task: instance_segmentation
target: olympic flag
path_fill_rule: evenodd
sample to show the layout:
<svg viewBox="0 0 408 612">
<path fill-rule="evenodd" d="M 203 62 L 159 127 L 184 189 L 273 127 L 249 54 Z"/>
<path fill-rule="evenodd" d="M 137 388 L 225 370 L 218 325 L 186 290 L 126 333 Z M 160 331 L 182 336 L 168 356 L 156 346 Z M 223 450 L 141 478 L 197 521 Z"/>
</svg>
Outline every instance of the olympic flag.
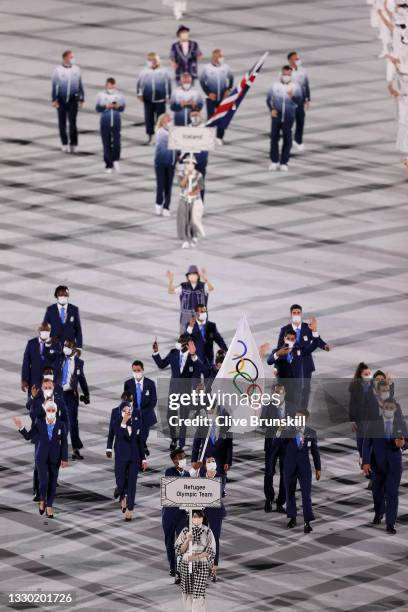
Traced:
<svg viewBox="0 0 408 612">
<path fill-rule="evenodd" d="M 246 316 L 243 315 L 218 373 L 212 384 L 211 391 L 224 396 L 231 394 L 233 399 L 222 407 L 234 418 L 235 424 L 239 418 L 242 423 L 233 425 L 229 431 L 240 433 L 254 429 L 250 422 L 250 415 L 259 415 L 259 403 L 255 401 L 253 407 L 251 398 L 258 396 L 264 392 L 264 370 L 259 351 L 249 326 Z"/>
</svg>

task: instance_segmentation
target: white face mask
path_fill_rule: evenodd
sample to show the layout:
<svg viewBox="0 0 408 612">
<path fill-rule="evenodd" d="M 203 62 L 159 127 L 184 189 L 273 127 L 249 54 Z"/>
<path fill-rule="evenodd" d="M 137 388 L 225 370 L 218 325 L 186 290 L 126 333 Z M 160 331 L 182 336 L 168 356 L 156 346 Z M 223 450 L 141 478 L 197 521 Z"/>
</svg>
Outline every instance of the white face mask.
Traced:
<svg viewBox="0 0 408 612">
<path fill-rule="evenodd" d="M 56 419 L 56 413 L 47 412 L 46 415 L 47 422 L 49 422 L 49 424 L 55 423 Z"/>
<path fill-rule="evenodd" d="M 152 68 L 153 66 L 153 62 L 152 60 L 148 60 L 146 63 L 146 64 L 148 68 Z"/>
<path fill-rule="evenodd" d="M 295 324 L 299 324 L 301 321 L 301 315 L 293 315 L 292 318 L 292 322 Z"/>
<path fill-rule="evenodd" d="M 220 65 L 224 63 L 224 58 L 225 57 L 221 56 L 218 61 Z"/>
<path fill-rule="evenodd" d="M 216 470 L 216 463 L 214 462 L 206 462 L 206 468 L 207 472 L 215 472 Z"/>
<path fill-rule="evenodd" d="M 168 121 L 166 125 L 164 127 L 167 129 L 171 128 L 173 125 L 174 124 L 172 120 L 171 120 L 169 121 Z"/>
<path fill-rule="evenodd" d="M 383 401 L 387 400 L 388 398 L 389 400 L 389 392 L 382 392 L 379 394 L 379 398 Z"/>
<path fill-rule="evenodd" d="M 185 458 L 178 460 L 178 467 L 182 469 L 185 469 L 187 465 L 187 459 Z"/>
<path fill-rule="evenodd" d="M 201 124 L 201 118 L 198 116 L 192 116 L 191 119 L 191 125 L 193 126 L 197 126 Z"/>
<path fill-rule="evenodd" d="M 45 341 L 49 340 L 50 336 L 50 331 L 47 331 L 44 330 L 40 331 L 40 338 Z"/>
<path fill-rule="evenodd" d="M 191 83 L 182 83 L 181 86 L 183 90 L 189 90 L 191 87 Z"/>
<path fill-rule="evenodd" d="M 43 394 L 45 398 L 48 398 L 52 396 L 53 394 L 53 389 L 43 389 Z"/>
<path fill-rule="evenodd" d="M 110 88 L 106 88 L 108 89 L 106 90 L 108 94 L 114 94 L 115 90 L 115 89 Z"/>
<path fill-rule="evenodd" d="M 206 312 L 202 313 L 201 312 L 198 316 L 198 320 L 203 323 L 207 321 L 207 318 L 208 316 Z"/>
<path fill-rule="evenodd" d="M 384 418 L 388 420 L 389 419 L 393 419 L 394 415 L 394 410 L 392 409 L 388 410 L 388 409 L 383 411 Z"/>
<path fill-rule="evenodd" d="M 292 341 L 286 340 L 285 343 L 290 349 L 292 349 L 295 343 L 296 342 Z"/>
<path fill-rule="evenodd" d="M 302 64 L 302 60 L 299 58 L 296 62 L 297 67 L 299 68 Z"/>
<path fill-rule="evenodd" d="M 143 372 L 133 372 L 134 378 L 137 380 L 141 380 L 143 377 Z"/>
<path fill-rule="evenodd" d="M 70 347 L 66 346 L 63 347 L 63 352 L 66 356 L 70 356 L 72 353 L 72 349 Z"/>
<path fill-rule="evenodd" d="M 73 66 L 76 62 L 76 58 L 73 56 L 72 55 L 70 62 Z"/>
<path fill-rule="evenodd" d="M 362 380 L 365 382 L 367 382 L 371 380 L 371 375 L 362 375 Z"/>
<path fill-rule="evenodd" d="M 60 304 L 62 306 L 66 305 L 68 302 L 68 297 L 66 296 L 60 296 L 57 298 L 58 304 Z"/>
<path fill-rule="evenodd" d="M 281 75 L 281 77 L 280 79 L 283 84 L 289 84 L 291 81 L 291 76 L 287 75 Z"/>
<path fill-rule="evenodd" d="M 181 350 L 182 346 L 180 342 L 176 342 L 175 344 L 175 348 L 178 350 Z"/>
</svg>

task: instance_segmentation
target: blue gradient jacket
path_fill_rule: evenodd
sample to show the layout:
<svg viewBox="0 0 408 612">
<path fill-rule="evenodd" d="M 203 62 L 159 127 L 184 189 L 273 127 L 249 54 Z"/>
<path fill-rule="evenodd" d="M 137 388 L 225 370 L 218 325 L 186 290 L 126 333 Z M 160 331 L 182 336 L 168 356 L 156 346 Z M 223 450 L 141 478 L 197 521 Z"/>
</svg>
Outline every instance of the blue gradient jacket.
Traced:
<svg viewBox="0 0 408 612">
<path fill-rule="evenodd" d="M 120 114 L 125 110 L 125 100 L 124 96 L 120 91 L 116 90 L 112 93 L 108 93 L 105 89 L 97 94 L 95 110 L 101 114 L 100 121 L 102 125 L 106 126 L 108 123 L 111 127 L 116 126 L 120 126 Z M 109 109 L 105 107 L 108 105 L 114 103 L 115 101 L 118 105 L 118 109 Z"/>
<path fill-rule="evenodd" d="M 217 102 L 223 98 L 225 91 L 230 89 L 233 87 L 234 77 L 228 65 L 224 64 L 220 64 L 216 65 L 210 62 L 204 66 L 200 76 L 200 83 L 202 88 L 206 95 L 211 94 L 216 94 L 217 98 Z"/>
<path fill-rule="evenodd" d="M 280 80 L 273 83 L 269 90 L 268 90 L 266 102 L 270 111 L 276 110 L 281 121 L 294 121 L 297 106 L 303 102 L 303 96 L 301 88 L 297 83 L 292 82 L 288 84 L 283 84 Z M 292 91 L 293 95 L 291 97 L 288 95 L 288 91 Z"/>
<path fill-rule="evenodd" d="M 143 97 L 144 101 L 151 102 L 163 102 L 170 98 L 172 90 L 171 79 L 170 75 L 167 69 L 159 67 L 155 68 L 144 68 L 139 75 L 136 88 L 137 95 Z"/>
<path fill-rule="evenodd" d="M 69 65 L 69 66 L 62 64 L 55 69 L 52 76 L 52 101 L 67 102 L 73 99 L 77 99 L 80 103 L 84 101 L 84 91 L 82 83 L 80 67 L 73 65 Z"/>
<path fill-rule="evenodd" d="M 192 110 L 201 110 L 204 103 L 203 97 L 197 88 L 193 87 L 187 90 L 184 89 L 180 86 L 175 89 L 172 95 L 170 107 L 173 112 L 174 110 L 174 123 L 178 126 L 187 126 L 190 122 L 190 114 Z M 181 102 L 191 100 L 195 103 L 194 109 L 191 105 L 182 107 Z"/>
<path fill-rule="evenodd" d="M 296 69 L 298 70 L 293 70 L 292 75 L 292 81 L 296 83 L 301 87 L 303 98 L 303 102 L 310 101 L 311 99 L 311 95 L 309 81 L 306 71 L 302 68 Z"/>
<path fill-rule="evenodd" d="M 176 150 L 172 150 L 168 148 L 168 143 L 169 133 L 167 129 L 163 127 L 160 127 L 156 134 L 155 156 L 154 160 L 156 165 L 163 165 L 174 166 L 176 162 L 178 152 Z"/>
</svg>

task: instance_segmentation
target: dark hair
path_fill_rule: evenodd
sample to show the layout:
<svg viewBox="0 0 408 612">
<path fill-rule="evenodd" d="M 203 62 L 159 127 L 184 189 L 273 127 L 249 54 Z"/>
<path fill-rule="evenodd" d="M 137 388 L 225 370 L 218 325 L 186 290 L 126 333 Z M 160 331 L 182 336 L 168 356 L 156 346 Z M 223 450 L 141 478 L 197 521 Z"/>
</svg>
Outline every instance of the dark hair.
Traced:
<svg viewBox="0 0 408 612">
<path fill-rule="evenodd" d="M 190 30 L 191 29 L 186 26 L 182 25 L 181 24 L 177 30 L 177 31 L 176 35 L 179 36 L 180 32 L 186 31 L 189 32 Z"/>
<path fill-rule="evenodd" d="M 200 303 L 196 305 L 194 310 L 197 312 L 199 308 L 206 308 L 205 304 Z"/>
<path fill-rule="evenodd" d="M 359 380 L 361 377 L 362 370 L 369 369 L 369 366 L 364 362 L 360 362 L 357 367 L 353 378 L 355 380 Z"/>
<path fill-rule="evenodd" d="M 54 374 L 54 372 L 53 368 L 49 366 L 45 366 L 42 371 L 42 373 L 43 375 Z"/>
<path fill-rule="evenodd" d="M 196 515 L 204 518 L 204 511 L 201 509 L 192 509 L 192 515 Z"/>
<path fill-rule="evenodd" d="M 298 304 L 293 304 L 290 308 L 290 312 L 291 312 L 296 309 L 298 309 L 302 311 L 303 311 L 302 306 Z"/>
<path fill-rule="evenodd" d="M 292 73 L 292 67 L 290 65 L 286 64 L 287 65 L 282 66 L 281 71 L 285 70 L 286 71 L 291 71 Z"/>
<path fill-rule="evenodd" d="M 189 333 L 183 332 L 185 333 L 180 334 L 179 338 L 179 342 L 182 344 L 184 344 L 190 341 L 191 337 Z"/>
<path fill-rule="evenodd" d="M 292 336 L 296 336 L 296 332 L 292 329 L 289 328 L 285 331 L 284 336 L 285 337 L 290 335 Z"/>
<path fill-rule="evenodd" d="M 114 85 L 116 84 L 116 80 L 112 77 L 109 77 L 108 79 L 107 77 L 106 83 L 112 83 L 110 84 Z"/>
<path fill-rule="evenodd" d="M 381 370 L 377 370 L 373 375 L 373 378 L 378 378 L 376 377 L 381 376 L 385 378 L 386 378 L 386 374 L 382 371 Z"/>
<path fill-rule="evenodd" d="M 54 293 L 54 297 L 57 298 L 58 294 L 61 292 L 65 292 L 69 293 L 69 290 L 67 286 L 60 285 L 58 286 L 57 286 Z"/>
<path fill-rule="evenodd" d="M 177 448 L 173 450 L 172 450 L 170 454 L 170 458 L 173 460 L 178 454 L 186 453 L 185 452 L 183 448 Z"/>
<path fill-rule="evenodd" d="M 393 398 L 389 398 L 385 400 L 384 399 L 383 405 L 386 404 L 392 404 L 395 409 L 399 408 L 398 407 L 397 403 Z"/>
<path fill-rule="evenodd" d="M 135 366 L 140 366 L 143 370 L 144 368 L 144 366 L 142 361 L 140 360 L 134 360 L 132 364 L 132 369 Z"/>
<path fill-rule="evenodd" d="M 72 51 L 71 50 L 67 50 L 62 53 L 62 57 L 64 60 L 66 56 L 72 53 Z"/>
<path fill-rule="evenodd" d="M 287 58 L 289 60 L 295 55 L 297 55 L 297 52 L 295 51 L 290 51 L 292 52 L 288 53 Z"/>
<path fill-rule="evenodd" d="M 121 399 L 122 401 L 133 402 L 133 394 L 128 391 L 124 391 L 121 395 Z"/>
</svg>

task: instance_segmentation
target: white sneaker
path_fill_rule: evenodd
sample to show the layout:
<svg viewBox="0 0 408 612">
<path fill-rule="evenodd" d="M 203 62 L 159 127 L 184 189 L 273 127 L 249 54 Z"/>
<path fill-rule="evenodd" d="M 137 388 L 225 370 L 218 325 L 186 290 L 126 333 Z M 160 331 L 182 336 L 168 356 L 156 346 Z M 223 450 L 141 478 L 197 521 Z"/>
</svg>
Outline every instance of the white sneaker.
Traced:
<svg viewBox="0 0 408 612">
<path fill-rule="evenodd" d="M 70 153 L 74 154 L 76 151 L 77 147 L 73 145 L 70 145 Z"/>
<path fill-rule="evenodd" d="M 168 209 L 163 208 L 163 212 L 162 213 L 164 217 L 170 217 L 171 215 L 170 210 Z"/>
<path fill-rule="evenodd" d="M 288 166 L 285 164 L 281 164 L 280 166 L 280 170 L 286 172 L 289 170 Z"/>
<path fill-rule="evenodd" d="M 224 144 L 223 140 L 220 138 L 216 138 L 216 144 L 220 146 L 223 146 Z"/>
<path fill-rule="evenodd" d="M 69 146 L 67 145 L 62 145 L 61 147 L 61 151 L 65 153 L 68 153 L 69 151 Z"/>
<path fill-rule="evenodd" d="M 304 144 L 300 144 L 294 141 L 292 147 L 294 150 L 294 152 L 303 153 L 306 149 L 305 145 Z"/>
<path fill-rule="evenodd" d="M 105 173 L 107 174 L 111 174 L 113 171 L 113 169 L 111 168 L 105 168 Z"/>
<path fill-rule="evenodd" d="M 269 166 L 269 170 L 272 171 L 277 171 L 279 168 L 279 164 L 272 162 L 271 162 Z"/>
<path fill-rule="evenodd" d="M 196 247 L 198 243 L 198 239 L 197 238 L 193 238 L 190 243 L 190 247 L 193 248 L 195 248 Z"/>
<path fill-rule="evenodd" d="M 162 206 L 161 206 L 157 204 L 155 206 L 155 214 L 159 216 L 163 215 L 162 214 Z"/>
<path fill-rule="evenodd" d="M 120 172 L 120 166 L 119 161 L 114 161 L 113 164 L 114 169 L 116 172 Z"/>
<path fill-rule="evenodd" d="M 188 249 L 190 245 L 188 241 L 186 241 L 182 243 L 181 248 L 184 249 Z"/>
</svg>

